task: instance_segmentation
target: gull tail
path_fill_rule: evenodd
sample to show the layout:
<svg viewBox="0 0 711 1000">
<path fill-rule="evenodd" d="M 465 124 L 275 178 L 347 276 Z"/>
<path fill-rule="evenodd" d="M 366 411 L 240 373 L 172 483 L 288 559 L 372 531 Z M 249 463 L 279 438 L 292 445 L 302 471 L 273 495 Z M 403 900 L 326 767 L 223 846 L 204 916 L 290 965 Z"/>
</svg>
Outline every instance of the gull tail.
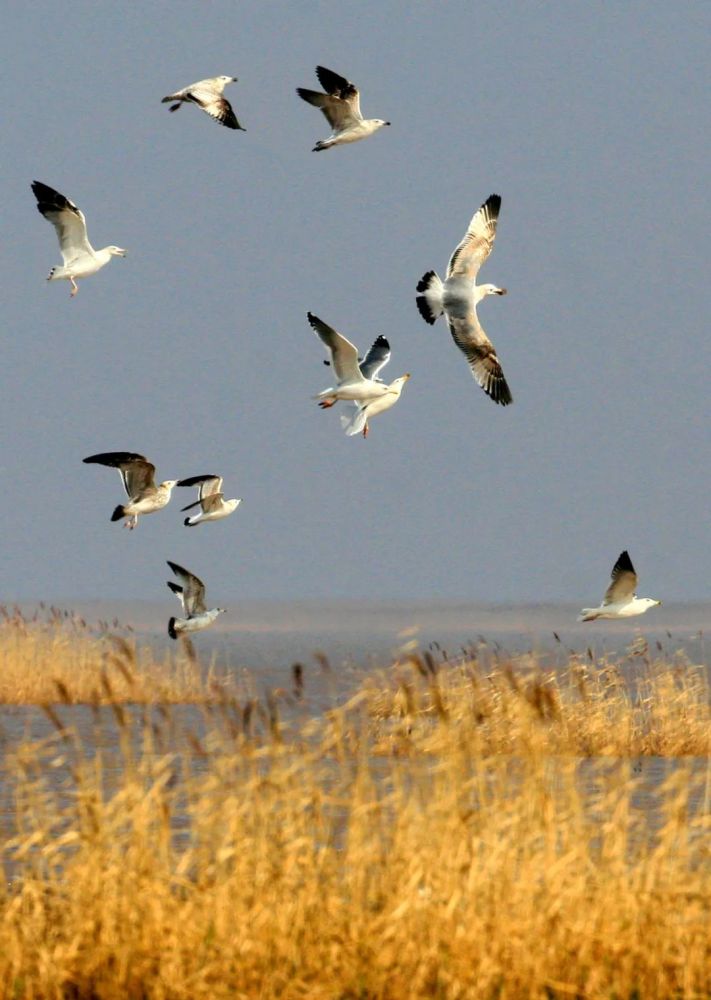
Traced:
<svg viewBox="0 0 711 1000">
<path fill-rule="evenodd" d="M 168 625 L 168 633 L 171 638 L 175 640 L 178 638 L 178 634 L 175 629 L 176 617 L 170 617 Z"/>
<path fill-rule="evenodd" d="M 161 103 L 168 103 L 174 101 L 178 102 L 172 105 L 169 110 L 172 112 L 176 111 L 180 108 L 182 101 L 175 95 L 169 95 L 161 99 Z"/>
<path fill-rule="evenodd" d="M 340 418 L 343 429 L 348 436 L 353 436 L 362 432 L 367 422 L 367 405 L 357 407 L 355 412 L 350 416 L 343 414 Z"/>
<path fill-rule="evenodd" d="M 113 522 L 121 520 L 125 515 L 124 508 L 122 505 L 118 505 L 114 510 L 111 517 L 111 521 Z"/>
<path fill-rule="evenodd" d="M 422 317 L 431 326 L 443 312 L 443 283 L 435 271 L 428 271 L 420 280 L 415 289 L 421 293 L 416 299 L 418 309 Z"/>
</svg>

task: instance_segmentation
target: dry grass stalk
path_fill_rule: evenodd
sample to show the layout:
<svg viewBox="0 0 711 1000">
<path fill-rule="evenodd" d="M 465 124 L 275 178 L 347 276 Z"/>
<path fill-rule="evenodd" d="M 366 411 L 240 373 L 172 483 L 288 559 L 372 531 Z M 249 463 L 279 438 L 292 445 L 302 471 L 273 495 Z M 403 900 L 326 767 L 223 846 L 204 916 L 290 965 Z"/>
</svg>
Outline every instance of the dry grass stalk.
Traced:
<svg viewBox="0 0 711 1000">
<path fill-rule="evenodd" d="M 679 766 L 640 803 L 640 781 L 626 762 L 586 762 L 540 755 L 481 758 L 462 737 L 456 707 L 440 668 L 440 692 L 449 701 L 447 719 L 431 713 L 440 737 L 437 755 L 375 757 L 362 697 L 294 743 L 245 744 L 238 750 L 223 730 L 190 737 L 179 755 L 150 752 L 130 758 L 110 789 L 104 769 L 61 741 L 23 746 L 5 766 L 4 787 L 14 787 L 16 830 L 4 844 L 3 857 L 11 883 L 0 898 L 0 978 L 4 996 L 115 1000 L 134 997 L 197 1000 L 316 998 L 467 998 L 517 1000 L 521 997 L 696 998 L 708 995 L 711 952 L 711 875 L 708 814 L 703 815 L 703 779 L 690 762 Z M 502 677 L 493 702 L 512 686 Z M 539 711 L 528 705 L 529 727 Z"/>
</svg>

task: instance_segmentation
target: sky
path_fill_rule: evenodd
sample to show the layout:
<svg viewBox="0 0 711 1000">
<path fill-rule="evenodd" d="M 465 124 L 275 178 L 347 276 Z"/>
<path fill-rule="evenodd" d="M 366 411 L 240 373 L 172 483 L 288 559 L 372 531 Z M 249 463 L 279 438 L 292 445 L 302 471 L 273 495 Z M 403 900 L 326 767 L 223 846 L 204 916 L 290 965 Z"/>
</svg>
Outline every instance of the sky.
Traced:
<svg viewBox="0 0 711 1000">
<path fill-rule="evenodd" d="M 3 241 L 4 328 L 0 386 L 1 472 L 5 501 L 0 564 L 0 600 L 162 600 L 172 610 L 166 558 L 203 577 L 211 604 L 250 600 L 469 600 L 490 603 L 573 601 L 587 606 L 601 597 L 619 551 L 628 548 L 640 576 L 639 594 L 669 601 L 709 599 L 711 461 L 709 453 L 708 94 L 709 7 L 702 4 L 445 3 L 158 3 L 129 5 L 77 0 L 58 17 L 55 3 L 11 4 L 4 18 Z M 442 274 L 474 211 L 494 191 L 503 197 L 496 244 L 479 278 L 509 289 L 478 308 L 515 398 L 512 407 L 495 406 L 474 382 L 443 321 L 427 327 L 415 307 L 415 283 L 431 267 Z M 392 343 L 387 378 L 412 373 L 397 406 L 373 420 L 368 440 L 344 436 L 335 409 L 322 412 L 310 398 L 330 383 L 324 350 L 306 322 L 309 309 L 365 349 L 381 333 Z M 179 509 L 195 497 L 177 489 L 170 505 L 129 532 L 108 519 L 124 495 L 115 470 L 81 464 L 87 454 L 133 450 L 155 462 L 158 481 L 217 472 L 242 505 L 228 521 L 186 530 Z M 38 213 L 29 184 L 34 178 L 60 190 L 84 211 L 92 244 L 128 248 L 70 298 L 68 283 L 44 281 L 60 257 L 54 231 Z M 360 86 L 363 114 L 393 123 L 366 141 L 318 153 L 310 148 L 330 132 L 324 117 L 294 94 L 297 86 L 317 89 L 316 64 L 336 70 Z M 161 96 L 218 73 L 240 78 L 227 92 L 246 133 L 221 128 L 192 106 L 171 115 Z"/>
</svg>

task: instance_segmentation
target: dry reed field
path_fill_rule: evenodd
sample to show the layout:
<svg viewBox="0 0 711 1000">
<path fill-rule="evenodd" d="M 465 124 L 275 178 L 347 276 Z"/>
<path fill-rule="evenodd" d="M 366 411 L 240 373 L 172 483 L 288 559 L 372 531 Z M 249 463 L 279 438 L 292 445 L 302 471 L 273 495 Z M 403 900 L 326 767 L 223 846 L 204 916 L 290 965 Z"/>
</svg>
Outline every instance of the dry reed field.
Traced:
<svg viewBox="0 0 711 1000">
<path fill-rule="evenodd" d="M 130 706 L 110 682 L 101 689 L 109 709 L 89 697 L 88 708 L 77 708 L 67 674 L 64 698 L 53 687 L 45 709 L 52 733 L 42 740 L 20 740 L 2 754 L 2 854 L 5 876 L 0 908 L 0 997 L 68 1000 L 274 998 L 357 1000 L 411 998 L 702 998 L 711 994 L 711 776 L 708 763 L 708 685 L 702 668 L 635 657 L 633 679 L 619 665 L 572 662 L 559 671 L 545 670 L 533 659 L 471 657 L 452 664 L 412 651 L 382 675 L 369 676 L 347 701 L 314 718 L 298 707 L 308 701 L 309 674 L 295 674 L 293 690 L 272 693 L 259 704 L 224 685 L 202 686 L 193 718 L 175 724 L 175 707 Z M 89 743 L 74 725 L 78 710 L 92 713 L 105 738 Z M 94 673 L 109 669 L 99 656 Z"/>
</svg>

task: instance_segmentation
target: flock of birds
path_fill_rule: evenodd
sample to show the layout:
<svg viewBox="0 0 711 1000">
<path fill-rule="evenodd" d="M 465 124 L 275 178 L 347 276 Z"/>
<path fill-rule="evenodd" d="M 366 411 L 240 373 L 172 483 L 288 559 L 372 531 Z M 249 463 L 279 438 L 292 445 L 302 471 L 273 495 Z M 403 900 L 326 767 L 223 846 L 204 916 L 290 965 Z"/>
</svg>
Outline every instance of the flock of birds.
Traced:
<svg viewBox="0 0 711 1000">
<path fill-rule="evenodd" d="M 464 235 L 450 257 L 444 281 L 431 269 L 417 283 L 416 305 L 423 319 L 432 325 L 444 314 L 453 340 L 466 359 L 474 379 L 495 403 L 507 406 L 514 401 L 494 347 L 478 320 L 477 306 L 487 295 L 505 296 L 506 289 L 490 283 L 476 285 L 477 274 L 493 250 L 502 197 L 493 193 L 475 212 Z M 381 334 L 362 358 L 352 341 L 309 311 L 307 320 L 331 356 L 324 363 L 332 368 L 337 383 L 314 396 L 323 410 L 343 401 L 348 409 L 340 418 L 346 434 L 368 436 L 370 419 L 394 406 L 411 374 L 404 374 L 387 385 L 379 374 L 390 359 L 390 344 Z M 135 529 L 139 516 L 155 512 L 168 505 L 174 487 L 198 487 L 198 499 L 181 510 L 185 512 L 200 506 L 200 510 L 183 521 L 189 527 L 226 518 L 241 504 L 241 498 L 224 500 L 221 476 L 203 475 L 155 483 L 155 466 L 144 456 L 130 452 L 109 452 L 89 456 L 82 461 L 118 469 L 129 501 L 116 507 L 110 519 Z M 32 187 L 39 211 L 57 231 L 63 263 L 50 269 L 47 281 L 69 280 L 72 298 L 78 291 L 77 280 L 97 273 L 115 256 L 126 256 L 127 251 L 113 244 L 97 251 L 89 243 L 85 216 L 71 200 L 47 185 L 34 180 Z M 315 71 L 324 92 L 298 87 L 296 92 L 305 102 L 321 110 L 333 131 L 326 139 L 317 141 L 313 152 L 365 139 L 391 122 L 362 117 L 359 91 L 351 81 L 320 65 Z M 636 596 L 637 577 L 627 551 L 623 551 L 612 569 L 611 582 L 599 607 L 583 609 L 577 621 L 624 618 L 640 614 L 662 602 Z M 223 75 L 195 82 L 161 99 L 174 113 L 184 104 L 194 104 L 227 129 L 245 131 L 223 91 L 238 78 Z M 180 582 L 168 581 L 168 587 L 182 602 L 185 618 L 170 617 L 168 629 L 171 638 L 208 627 L 225 609 L 207 609 L 203 581 L 182 567 L 168 560 L 168 564 Z"/>
</svg>

